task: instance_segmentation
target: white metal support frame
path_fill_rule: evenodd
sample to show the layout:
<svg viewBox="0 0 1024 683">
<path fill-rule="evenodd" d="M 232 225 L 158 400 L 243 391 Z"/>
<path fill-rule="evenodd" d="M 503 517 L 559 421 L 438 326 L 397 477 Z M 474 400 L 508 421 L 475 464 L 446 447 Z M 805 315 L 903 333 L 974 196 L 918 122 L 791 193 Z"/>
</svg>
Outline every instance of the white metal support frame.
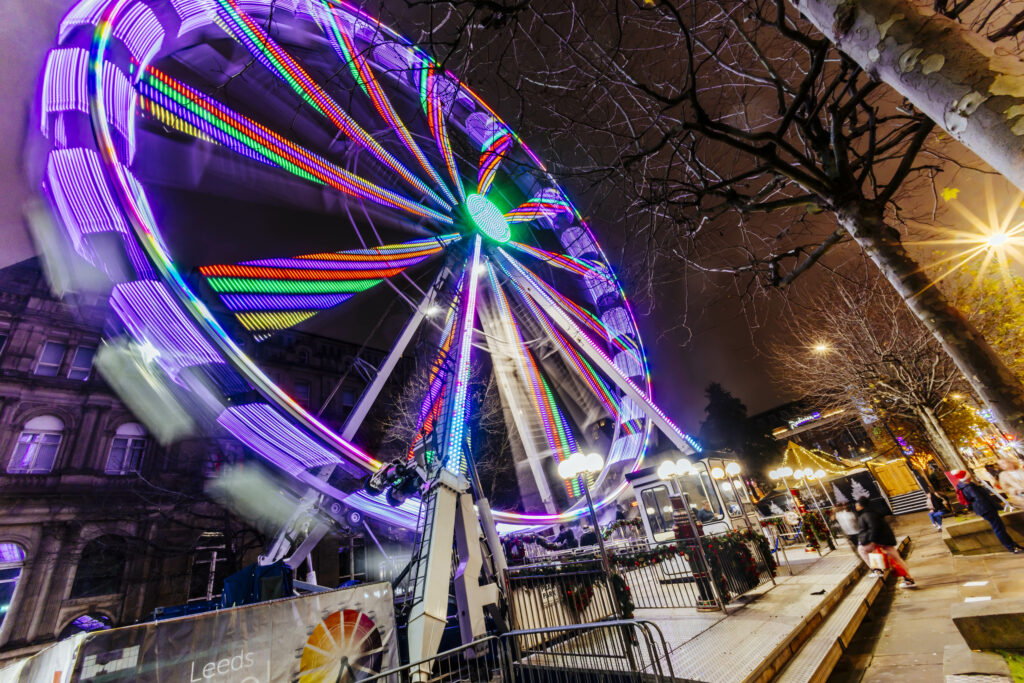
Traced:
<svg viewBox="0 0 1024 683">
<path fill-rule="evenodd" d="M 386 382 L 393 372 L 417 330 L 422 323 L 431 307 L 435 304 L 438 286 L 447 272 L 446 267 L 438 276 L 406 324 L 390 352 L 377 371 L 373 380 L 364 391 L 343 424 L 340 434 L 342 439 L 351 441 L 371 408 L 376 401 Z"/>
<path fill-rule="evenodd" d="M 683 454 L 692 454 L 697 451 L 685 438 L 677 426 L 658 408 L 647 394 L 621 373 L 610 358 L 593 344 L 590 340 L 571 319 L 568 314 L 539 287 L 534 282 L 533 278 L 516 262 L 499 249 L 499 262 L 505 273 L 515 281 L 518 286 L 540 306 L 549 317 L 578 348 L 627 396 L 635 402 L 645 414 Z"/>
<path fill-rule="evenodd" d="M 483 561 L 480 543 L 480 526 L 466 479 L 442 467 L 426 494 L 422 538 L 415 561 L 417 567 L 412 606 L 408 624 L 409 657 L 411 661 L 425 660 L 437 653 L 447 619 L 449 581 L 454 578 L 459 623 L 463 642 L 469 643 L 485 635 L 484 608 L 498 602 L 498 588 L 496 583 L 478 584 Z M 459 561 L 454 577 L 450 574 L 453 542 L 457 548 Z M 413 681 L 427 680 L 430 674 L 430 670 L 413 672 Z"/>
</svg>

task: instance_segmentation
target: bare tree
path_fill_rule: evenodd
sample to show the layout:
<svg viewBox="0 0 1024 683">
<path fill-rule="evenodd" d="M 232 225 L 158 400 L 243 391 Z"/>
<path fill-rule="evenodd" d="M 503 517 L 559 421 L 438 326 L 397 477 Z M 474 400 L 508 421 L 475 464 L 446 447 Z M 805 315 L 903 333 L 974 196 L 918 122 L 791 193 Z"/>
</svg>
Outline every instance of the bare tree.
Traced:
<svg viewBox="0 0 1024 683">
<path fill-rule="evenodd" d="M 412 5 L 427 5 L 435 15 L 434 49 L 446 47 L 474 77 L 519 99 L 519 117 L 527 132 L 544 131 L 559 162 L 556 172 L 600 185 L 603 195 L 624 204 L 631 244 L 646 246 L 645 272 L 731 278 L 732 287 L 741 294 L 785 289 L 814 266 L 830 267 L 830 252 L 845 241 L 857 244 L 957 365 L 1006 431 L 1024 434 L 1024 387 L 962 313 L 952 306 L 902 244 L 901 221 L 908 213 L 921 212 L 935 175 L 952 162 L 949 149 L 933 134 L 935 123 L 845 55 L 783 0 L 713 0 L 687 3 L 614 0 L 555 0 L 539 3 L 409 0 Z M 1003 37 L 1017 35 L 1013 16 L 996 32 Z M 949 6 L 940 2 L 936 8 L 954 15 L 971 1 Z M 1000 1 L 981 3 L 998 10 Z"/>
<path fill-rule="evenodd" d="M 829 289 L 814 301 L 807 313 L 791 323 L 791 343 L 776 344 L 771 353 L 778 379 L 815 403 L 821 410 L 842 409 L 854 420 L 868 410 L 917 423 L 948 470 L 964 467 L 962 460 L 941 422 L 957 410 L 959 403 L 948 400 L 951 395 L 967 390 L 967 382 L 951 359 L 943 353 L 932 335 L 910 312 L 896 294 L 882 282 L 875 282 L 864 286 L 846 283 Z"/>
</svg>

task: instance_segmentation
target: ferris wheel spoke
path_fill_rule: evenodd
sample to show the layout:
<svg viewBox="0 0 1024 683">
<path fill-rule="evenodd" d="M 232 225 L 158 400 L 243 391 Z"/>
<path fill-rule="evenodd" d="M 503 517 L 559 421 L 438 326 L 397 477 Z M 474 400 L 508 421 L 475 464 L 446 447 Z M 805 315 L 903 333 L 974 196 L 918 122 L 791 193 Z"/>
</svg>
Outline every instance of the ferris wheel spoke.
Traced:
<svg viewBox="0 0 1024 683">
<path fill-rule="evenodd" d="M 509 223 L 527 222 L 543 218 L 553 219 L 560 215 L 572 216 L 575 212 L 571 205 L 560 192 L 551 188 L 544 188 L 529 200 L 518 207 L 507 212 L 504 216 Z"/>
<path fill-rule="evenodd" d="M 444 159 L 459 199 L 464 202 L 466 197 L 448 134 L 446 118 L 454 104 L 455 96 L 459 86 L 439 73 L 432 61 L 425 59 L 421 66 L 421 101 L 427 115 L 428 124 L 440 154 Z"/>
<path fill-rule="evenodd" d="M 490 140 L 485 141 L 482 147 L 478 170 L 478 177 L 477 194 L 486 195 L 490 188 L 501 162 L 513 145 L 512 135 L 505 128 L 499 128 Z"/>
<path fill-rule="evenodd" d="M 481 262 L 482 237 L 478 234 L 474 237 L 472 251 L 465 270 L 465 292 L 461 297 L 457 321 L 458 328 L 453 343 L 453 368 L 450 372 L 450 401 L 446 402 L 447 413 L 440 416 L 445 420 L 444 449 L 441 455 L 444 467 L 453 473 L 465 474 L 465 456 L 463 445 L 469 413 L 468 394 L 470 379 L 470 367 L 473 336 L 478 300 L 478 287 L 479 283 L 478 268 Z"/>
<path fill-rule="evenodd" d="M 351 139 L 420 192 L 430 197 L 433 202 L 448 212 L 452 206 L 407 168 L 378 142 L 328 95 L 312 78 L 302 66 L 237 5 L 237 0 L 209 0 L 216 3 L 217 16 L 223 28 L 252 54 L 254 58 L 285 83 L 314 109 L 327 118 Z"/>
<path fill-rule="evenodd" d="M 507 402 L 519 408 L 517 426 L 522 442 L 532 441 L 532 448 L 526 449 L 532 471 L 543 500 L 547 485 L 547 478 L 540 466 L 540 456 L 550 454 L 557 464 L 579 450 L 572 427 L 557 403 L 554 392 L 533 354 L 527 346 L 493 266 L 488 263 L 488 278 L 495 305 L 494 315 L 489 317 L 489 325 L 497 334 L 493 341 L 496 353 L 492 353 L 492 360 L 499 377 L 508 376 L 512 364 L 514 373 L 526 381 L 517 392 L 513 383 L 506 381 L 498 381 Z M 565 483 L 570 500 L 578 499 L 582 494 L 580 480 L 570 480 Z M 540 429 L 534 429 L 526 425 L 526 414 L 531 415 Z M 527 404 L 530 410 L 522 411 L 521 404 Z"/>
<path fill-rule="evenodd" d="M 431 219 L 442 225 L 452 225 L 451 217 L 379 186 L 340 167 L 288 140 L 222 104 L 183 84 L 151 66 L 139 80 L 140 106 L 144 113 L 177 130 L 203 140 L 217 143 L 247 158 L 282 169 L 308 181 L 328 186 L 347 194 L 420 217 Z"/>
<path fill-rule="evenodd" d="M 410 131 L 394 108 L 366 59 L 358 51 L 351 28 L 339 21 L 338 12 L 325 0 L 320 0 L 320 4 L 316 6 L 317 19 L 338 55 L 351 70 L 360 88 L 369 95 L 380 117 L 389 125 L 424 171 L 452 204 L 456 203 L 456 199 L 439 174 L 413 137 Z"/>
<path fill-rule="evenodd" d="M 604 264 L 593 260 L 578 258 L 569 255 L 552 252 L 518 242 L 510 241 L 507 245 L 513 248 L 551 266 L 570 272 L 582 277 L 594 275 L 610 282 L 614 282 Z"/>
<path fill-rule="evenodd" d="M 530 297 L 550 318 L 569 340 L 629 398 L 638 405 L 646 416 L 656 424 L 672 443 L 684 453 L 692 453 L 700 449 L 695 441 L 679 429 L 653 401 L 649 393 L 632 380 L 630 368 L 622 369 L 623 362 L 618 362 L 620 354 L 613 360 L 574 322 L 571 315 L 559 305 L 549 293 L 552 288 L 535 277 L 524 267 L 499 248 L 495 253 L 499 264 L 521 292 Z M 641 366 L 640 362 L 635 353 L 626 353 L 633 358 L 627 365 Z"/>
<path fill-rule="evenodd" d="M 456 234 L 366 249 L 310 254 L 288 258 L 274 258 L 248 261 L 237 264 L 200 266 L 199 272 L 225 305 L 248 331 L 263 336 L 301 323 L 319 313 L 336 307 L 358 293 L 369 289 L 438 253 L 448 244 L 461 238 Z"/>
<path fill-rule="evenodd" d="M 411 460 L 421 451 L 425 463 L 432 464 L 439 455 L 436 449 L 428 448 L 428 438 L 433 434 L 442 411 L 450 366 L 451 350 L 455 339 L 457 315 L 460 307 L 460 303 L 468 275 L 464 270 L 456 287 L 456 292 L 447 308 L 437 350 L 428 369 L 427 390 L 421 403 L 413 438 L 406 457 Z"/>
<path fill-rule="evenodd" d="M 435 306 L 442 281 L 448 274 L 446 266 L 437 276 L 421 301 L 414 309 L 413 313 L 386 357 L 378 368 L 371 383 L 363 392 L 343 424 L 340 432 L 343 439 L 351 441 L 378 397 L 385 384 L 398 365 L 414 335 Z M 450 335 L 446 341 L 450 347 Z"/>
</svg>

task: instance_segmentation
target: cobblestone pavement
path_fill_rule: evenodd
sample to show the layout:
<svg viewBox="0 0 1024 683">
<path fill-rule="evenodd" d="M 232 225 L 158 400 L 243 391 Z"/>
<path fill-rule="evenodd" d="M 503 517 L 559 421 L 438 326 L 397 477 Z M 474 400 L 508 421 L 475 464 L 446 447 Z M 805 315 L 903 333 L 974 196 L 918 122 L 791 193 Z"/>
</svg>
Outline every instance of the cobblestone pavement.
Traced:
<svg viewBox="0 0 1024 683">
<path fill-rule="evenodd" d="M 1005 553 L 966 557 L 953 557 L 941 539 L 941 534 L 933 529 L 925 512 L 897 517 L 894 525 L 897 535 L 910 535 L 912 542 L 907 564 L 918 585 L 910 590 L 887 585 L 862 624 L 861 628 L 829 680 L 835 683 L 870 682 L 943 682 L 943 662 L 946 646 L 966 647 L 950 616 L 951 605 L 969 598 L 1024 596 L 1024 557 Z"/>
</svg>

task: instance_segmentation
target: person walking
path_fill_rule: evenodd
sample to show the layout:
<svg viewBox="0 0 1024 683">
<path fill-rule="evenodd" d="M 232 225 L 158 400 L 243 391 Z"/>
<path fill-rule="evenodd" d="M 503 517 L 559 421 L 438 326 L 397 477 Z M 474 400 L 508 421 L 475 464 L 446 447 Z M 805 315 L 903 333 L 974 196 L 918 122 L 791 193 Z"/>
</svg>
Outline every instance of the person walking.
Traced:
<svg viewBox="0 0 1024 683">
<path fill-rule="evenodd" d="M 933 489 L 929 490 L 927 501 L 929 512 L 929 516 L 933 525 L 936 530 L 941 531 L 943 522 L 943 516 L 950 511 L 948 504 L 945 499 Z"/>
<path fill-rule="evenodd" d="M 1024 553 L 1024 549 L 1019 546 L 1009 535 L 999 514 L 1002 505 L 995 496 L 982 486 L 974 482 L 970 472 L 963 470 L 959 470 L 953 473 L 954 478 L 959 480 L 955 487 L 958 493 L 964 500 L 970 510 L 987 521 L 991 527 L 996 537 L 1009 552 L 1017 554 Z"/>
<path fill-rule="evenodd" d="M 858 538 L 860 530 L 857 515 L 850 507 L 848 503 L 842 503 L 836 506 L 835 518 L 836 522 L 845 536 L 846 536 L 854 551 L 857 552 L 859 543 Z"/>
<path fill-rule="evenodd" d="M 1010 503 L 1015 507 L 1019 509 L 1024 509 L 1024 472 L 1019 461 L 1015 458 L 1006 458 L 998 462 L 1001 470 L 999 477 L 999 484 Z"/>
<path fill-rule="evenodd" d="M 896 547 L 896 539 L 892 529 L 881 514 L 867 506 L 864 500 L 856 500 L 859 526 L 858 545 L 858 552 L 865 564 L 870 565 L 869 554 L 876 551 L 884 555 L 895 573 L 901 578 L 900 587 L 912 587 L 916 585 L 901 557 Z M 881 570 L 872 570 L 877 577 L 882 574 Z"/>
</svg>

